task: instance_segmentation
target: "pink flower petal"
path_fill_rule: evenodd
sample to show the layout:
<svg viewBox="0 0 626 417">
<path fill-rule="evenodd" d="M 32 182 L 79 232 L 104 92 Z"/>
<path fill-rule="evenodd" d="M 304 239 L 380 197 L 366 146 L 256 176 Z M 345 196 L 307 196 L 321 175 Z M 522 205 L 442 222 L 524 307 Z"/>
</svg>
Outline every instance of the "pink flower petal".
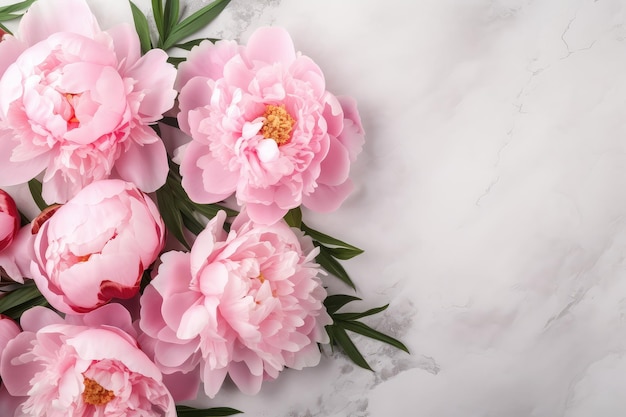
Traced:
<svg viewBox="0 0 626 417">
<path fill-rule="evenodd" d="M 43 154 L 34 158 L 24 161 L 15 162 L 11 160 L 11 156 L 16 145 L 12 131 L 0 129 L 0 186 L 6 186 L 17 185 L 28 181 L 40 173 L 47 165 L 49 158 L 49 154 Z"/>
<path fill-rule="evenodd" d="M 32 361 L 12 360 L 12 358 L 19 358 L 21 354 L 28 351 L 31 348 L 36 336 L 31 332 L 19 334 L 7 344 L 6 348 L 2 352 L 2 360 L 0 360 L 0 373 L 3 378 L 3 384 L 12 396 L 26 396 L 31 388 L 31 379 L 33 375 L 43 370 L 44 366 L 39 362 Z"/>
<path fill-rule="evenodd" d="M 206 147 L 194 141 L 189 144 L 185 152 L 180 168 L 180 172 L 182 176 L 182 186 L 192 200 L 198 203 L 207 204 L 215 203 L 223 200 L 233 193 L 237 185 L 238 177 L 236 172 L 225 170 L 223 166 L 216 161 L 212 161 L 205 155 L 208 151 Z"/>
<path fill-rule="evenodd" d="M 154 122 L 161 119 L 163 113 L 172 108 L 176 95 L 176 91 L 171 88 L 174 83 L 176 76 L 176 70 L 173 65 L 167 63 L 167 55 L 163 50 L 157 49 L 152 49 L 143 56 L 129 69 L 125 75 L 137 80 L 134 86 L 134 90 L 142 93 L 143 97 L 140 103 L 139 112 L 143 122 L 148 123 Z"/>
<path fill-rule="evenodd" d="M 246 55 L 251 61 L 258 60 L 270 63 L 281 63 L 285 65 L 291 64 L 296 59 L 295 51 L 293 43 L 289 34 L 285 29 L 276 27 L 264 27 L 256 30 L 249 39 L 247 43 Z"/>
<path fill-rule="evenodd" d="M 141 55 L 140 43 L 135 29 L 130 24 L 121 24 L 108 29 L 107 32 L 112 38 L 114 45 L 114 49 L 118 62 L 123 63 L 119 70 L 123 73 L 127 70 L 126 69 L 133 66 L 139 59 Z"/>
<path fill-rule="evenodd" d="M 101 32 L 98 23 L 91 11 L 85 2 L 81 0 L 56 0 L 55 2 L 45 1 L 35 2 L 28 10 L 20 22 L 19 31 L 20 38 L 29 44 L 32 45 L 47 38 L 51 35 L 58 32 L 71 32 L 93 38 L 96 33 Z"/>
<path fill-rule="evenodd" d="M 331 212 L 339 208 L 339 207 L 352 191 L 354 187 L 352 181 L 349 179 L 341 185 L 335 186 L 329 186 L 321 184 L 316 188 L 314 194 L 303 196 L 303 204 L 312 210 L 322 212 Z"/>
<path fill-rule="evenodd" d="M 22 314 L 20 321 L 20 323 L 24 331 L 31 332 L 37 332 L 48 325 L 57 324 L 62 324 L 64 321 L 60 316 L 51 309 L 40 306 L 36 306 L 29 309 Z"/>
<path fill-rule="evenodd" d="M 15 62 L 18 57 L 27 47 L 25 43 L 12 36 L 5 36 L 0 42 L 0 78 L 9 66 Z M 1 96 L 0 100 L 2 100 Z"/>
<path fill-rule="evenodd" d="M 263 204 L 255 203 L 249 203 L 246 205 L 248 214 L 253 221 L 257 223 L 264 224 L 271 224 L 275 223 L 283 217 L 288 211 L 288 209 L 284 209 L 273 203 L 267 205 Z"/>
<path fill-rule="evenodd" d="M 321 171 L 318 179 L 318 183 L 333 186 L 337 186 L 343 184 L 348 179 L 350 168 L 350 161 L 348 152 L 344 146 L 334 137 L 330 135 L 330 145 L 329 150 L 325 158 L 321 164 Z"/>
<path fill-rule="evenodd" d="M 144 192 L 154 192 L 165 183 L 169 169 L 165 147 L 159 137 L 158 140 L 141 146 L 131 141 L 127 150 L 118 159 L 116 163 L 115 168 L 120 178 L 133 183 Z M 157 134 L 148 128 L 137 128 L 133 130 L 133 135 L 149 135 L 150 139 L 142 138 L 138 140 L 151 140 Z"/>
</svg>

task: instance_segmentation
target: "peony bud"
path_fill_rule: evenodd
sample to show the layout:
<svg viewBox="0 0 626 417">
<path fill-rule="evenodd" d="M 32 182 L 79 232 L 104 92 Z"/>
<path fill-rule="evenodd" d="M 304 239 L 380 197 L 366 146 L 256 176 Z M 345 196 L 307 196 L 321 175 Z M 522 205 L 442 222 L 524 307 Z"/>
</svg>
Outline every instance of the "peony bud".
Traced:
<svg viewBox="0 0 626 417">
<path fill-rule="evenodd" d="M 9 194 L 2 190 L 0 190 L 0 252 L 11 244 L 20 227 L 20 216 L 13 198 Z"/>
</svg>

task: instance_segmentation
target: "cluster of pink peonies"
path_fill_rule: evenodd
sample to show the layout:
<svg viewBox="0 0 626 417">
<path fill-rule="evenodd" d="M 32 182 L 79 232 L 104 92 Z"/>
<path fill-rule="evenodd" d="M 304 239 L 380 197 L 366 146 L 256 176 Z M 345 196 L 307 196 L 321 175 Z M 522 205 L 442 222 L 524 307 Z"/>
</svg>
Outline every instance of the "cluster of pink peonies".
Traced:
<svg viewBox="0 0 626 417">
<path fill-rule="evenodd" d="M 329 341 L 325 328 L 332 321 L 323 304 L 326 295 L 312 239 L 281 219 L 289 210 L 303 205 L 316 211 L 335 211 L 352 190 L 348 169 L 363 145 L 363 131 L 354 100 L 336 97 L 326 90 L 322 72 L 311 59 L 296 52 L 287 31 L 275 28 L 258 29 L 245 47 L 232 41 L 204 42 L 193 49 L 178 71 L 168 63 L 166 52 L 154 48 L 142 56 L 138 35 L 128 22 L 102 29 L 86 0 L 37 0 L 22 17 L 17 34 L 0 36 L 0 186 L 20 186 L 35 178 L 41 180 L 43 200 L 51 205 L 30 223 L 26 223 L 11 195 L 0 189 L 0 278 L 36 286 L 52 308 L 34 307 L 22 314 L 18 325 L 7 317 L 0 317 L 0 416 L 176 416 L 175 401 L 195 398 L 201 381 L 206 395 L 214 398 L 228 376 L 243 393 L 257 394 L 264 380 L 275 379 L 284 368 L 300 369 L 318 364 L 322 355 L 318 346 Z M 152 126 L 175 107 L 181 130 L 189 135 L 188 143 L 175 150 L 173 160 L 179 162 L 183 189 L 195 203 L 215 203 L 234 195 L 241 213 L 229 221 L 221 210 L 195 239 L 190 251 L 165 250 L 168 234 L 160 213 L 150 194 L 165 184 L 170 167 L 165 145 Z"/>
</svg>

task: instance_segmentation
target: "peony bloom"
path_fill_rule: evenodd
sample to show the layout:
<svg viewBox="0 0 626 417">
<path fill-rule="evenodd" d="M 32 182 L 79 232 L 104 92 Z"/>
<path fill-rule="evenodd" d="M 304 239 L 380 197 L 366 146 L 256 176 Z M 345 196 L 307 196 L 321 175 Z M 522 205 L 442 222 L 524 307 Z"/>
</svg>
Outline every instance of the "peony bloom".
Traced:
<svg viewBox="0 0 626 417">
<path fill-rule="evenodd" d="M 161 257 L 162 262 L 154 279 L 146 288 L 141 298 L 141 313 L 140 326 L 147 336 L 155 339 L 154 360 L 164 373 L 189 372 L 200 364 L 200 373 L 206 394 L 211 397 L 216 395 L 227 374 L 244 393 L 253 394 L 259 392 L 263 379 L 274 379 L 284 367 L 299 369 L 317 364 L 321 358 L 317 343 L 328 343 L 328 337 L 324 328 L 331 321 L 322 303 L 327 294 L 318 277 L 319 267 L 312 262 L 316 253 L 311 240 L 290 228 L 283 221 L 267 226 L 253 224 L 244 211 L 235 219 L 228 234 L 223 229 L 225 214 L 221 211 L 198 236 L 190 253 L 170 251 Z"/>
<path fill-rule="evenodd" d="M 90 182 L 111 177 L 133 182 L 144 192 L 153 192 L 165 182 L 168 166 L 165 148 L 159 137 L 149 126 L 161 118 L 163 113 L 172 107 L 176 93 L 173 87 L 176 74 L 175 68 L 166 62 L 167 56 L 163 50 L 152 50 L 142 57 L 138 35 L 132 25 L 124 24 L 102 31 L 85 0 L 39 0 L 31 6 L 22 19 L 16 37 L 6 36 L 0 44 L 0 185 L 14 185 L 28 181 L 43 171 L 43 198 L 50 203 L 64 203 Z"/>
<path fill-rule="evenodd" d="M 235 193 L 239 205 L 245 205 L 251 219 L 258 223 L 270 224 L 278 220 L 292 208 L 303 205 L 317 211 L 333 211 L 342 203 L 352 189 L 349 173 L 350 164 L 361 150 L 363 133 L 355 102 L 347 98 L 338 98 L 326 91 L 324 78 L 320 69 L 311 59 L 296 52 L 289 34 L 281 28 L 261 28 L 254 33 L 245 47 L 229 41 L 205 42 L 192 50 L 187 61 L 180 65 L 177 86 L 180 90 L 180 112 L 178 118 L 181 129 L 192 137 L 192 141 L 179 151 L 183 186 L 192 200 L 202 203 L 215 203 Z"/>
<path fill-rule="evenodd" d="M 35 258 L 31 263 L 31 275 L 41 292 L 54 308 L 66 313 L 83 313 L 94 309 L 115 298 L 127 299 L 138 293 L 141 276 L 145 269 L 154 262 L 163 247 L 165 228 L 155 204 L 132 184 L 119 180 L 102 180 L 88 185 L 67 203 L 59 208 L 38 230 L 34 243 Z"/>
<path fill-rule="evenodd" d="M 67 316 L 64 320 L 51 310 L 36 306 L 22 314 L 21 324 L 24 331 L 8 343 L 0 358 L 0 370 L 4 385 L 10 395 L 17 398 L 17 409 L 10 415 L 46 417 L 81 417 L 104 416 L 119 417 L 176 416 L 174 401 L 162 381 L 162 375 L 154 363 L 138 348 L 129 314 L 120 304 L 111 304 L 82 316 Z"/>
<path fill-rule="evenodd" d="M 10 245 L 20 229 L 20 216 L 14 200 L 9 194 L 2 190 L 0 190 L 0 252 L 1 252 Z"/>
</svg>

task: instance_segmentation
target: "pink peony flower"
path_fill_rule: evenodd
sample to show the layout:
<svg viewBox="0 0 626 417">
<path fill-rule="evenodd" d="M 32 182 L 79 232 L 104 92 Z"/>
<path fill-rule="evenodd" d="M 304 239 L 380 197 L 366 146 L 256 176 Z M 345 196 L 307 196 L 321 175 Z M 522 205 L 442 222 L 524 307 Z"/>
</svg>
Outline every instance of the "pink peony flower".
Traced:
<svg viewBox="0 0 626 417">
<path fill-rule="evenodd" d="M 14 200 L 8 193 L 0 189 L 0 252 L 1 252 L 10 245 L 17 234 L 19 230 L 21 221 L 20 220 L 20 216 Z"/>
<path fill-rule="evenodd" d="M 8 343 L 0 358 L 0 370 L 4 384 L 9 394 L 17 399 L 14 413 L 5 415 L 61 417 L 115 416 L 119 417 L 176 416 L 174 401 L 162 381 L 162 375 L 154 363 L 138 348 L 129 314 L 120 304 L 111 304 L 82 316 L 67 316 L 64 320 L 51 310 L 36 306 L 22 314 L 21 324 L 24 331 Z"/>
<path fill-rule="evenodd" d="M 177 86 L 180 90 L 180 112 L 178 118 L 181 129 L 194 139 L 181 151 L 182 184 L 192 200 L 202 203 L 213 203 L 224 199 L 234 192 L 240 205 L 246 205 L 250 218 L 259 223 L 270 224 L 278 220 L 292 208 L 303 205 L 317 211 L 333 211 L 342 203 L 353 188 L 348 176 L 350 165 L 360 151 L 363 143 L 363 131 L 354 100 L 345 98 L 339 99 L 325 90 L 325 79 L 320 69 L 311 59 L 296 52 L 289 34 L 281 28 L 261 28 L 253 34 L 245 47 L 229 41 L 205 42 L 192 50 L 187 61 L 180 65 Z"/>
<path fill-rule="evenodd" d="M 66 204 L 62 206 L 40 227 L 34 242 L 35 260 L 31 262 L 31 275 L 40 290 L 53 307 L 65 313 L 83 313 L 94 309 L 115 298 L 127 299 L 137 294 L 142 274 L 147 267 L 154 262 L 163 247 L 165 230 L 163 222 L 154 203 L 133 185 L 120 180 L 102 180 L 88 185 Z"/>
<path fill-rule="evenodd" d="M 328 343 L 328 337 L 324 328 L 331 321 L 322 303 L 327 294 L 318 277 L 319 267 L 312 262 L 316 253 L 311 240 L 282 221 L 268 226 L 254 224 L 244 211 L 235 219 L 228 234 L 222 229 L 226 215 L 221 211 L 198 236 L 190 253 L 168 252 L 162 256 L 158 273 L 142 294 L 140 327 L 146 335 L 156 340 L 154 348 L 155 360 L 164 373 L 189 372 L 200 364 L 200 373 L 206 394 L 211 397 L 216 395 L 227 374 L 244 393 L 253 394 L 259 392 L 263 379 L 274 379 L 284 367 L 299 369 L 317 364 L 321 358 L 317 343 Z"/>
<path fill-rule="evenodd" d="M 0 185 L 13 185 L 28 181 L 43 171 L 43 197 L 48 202 L 65 203 L 82 188 L 93 181 L 112 177 L 134 182 L 142 191 L 152 192 L 164 184 L 168 170 L 166 151 L 159 137 L 149 126 L 161 118 L 163 113 L 172 107 L 176 93 L 173 87 L 176 71 L 166 60 L 167 56 L 163 50 L 152 50 L 142 57 L 138 36 L 133 26 L 124 23 L 102 32 L 95 17 L 84 0 L 39 0 L 31 6 L 22 19 L 16 37 L 6 36 L 0 44 Z"/>
</svg>

